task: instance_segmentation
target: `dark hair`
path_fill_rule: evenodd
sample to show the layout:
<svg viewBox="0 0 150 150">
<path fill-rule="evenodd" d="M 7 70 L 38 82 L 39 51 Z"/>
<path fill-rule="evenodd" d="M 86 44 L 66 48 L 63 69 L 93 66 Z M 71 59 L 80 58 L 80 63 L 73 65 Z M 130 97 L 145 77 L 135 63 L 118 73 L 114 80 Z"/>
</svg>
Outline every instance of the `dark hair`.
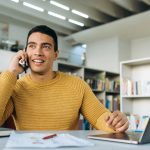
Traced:
<svg viewBox="0 0 150 150">
<path fill-rule="evenodd" d="M 47 35 L 53 38 L 54 42 L 54 50 L 57 51 L 58 49 L 58 45 L 57 36 L 56 32 L 52 29 L 45 25 L 40 25 L 33 27 L 29 32 L 27 36 L 27 41 L 26 46 L 28 44 L 28 40 L 31 34 L 37 32 L 39 32 Z"/>
</svg>

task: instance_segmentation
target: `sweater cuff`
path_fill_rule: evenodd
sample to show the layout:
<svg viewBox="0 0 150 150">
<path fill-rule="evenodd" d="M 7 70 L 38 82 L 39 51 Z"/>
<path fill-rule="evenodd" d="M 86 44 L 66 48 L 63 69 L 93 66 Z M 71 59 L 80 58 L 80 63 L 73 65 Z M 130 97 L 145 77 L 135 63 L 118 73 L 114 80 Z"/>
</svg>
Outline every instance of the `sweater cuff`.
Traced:
<svg viewBox="0 0 150 150">
<path fill-rule="evenodd" d="M 8 71 L 3 71 L 5 72 L 2 72 L 0 76 L 1 76 L 1 83 L 2 81 L 6 82 L 6 80 L 9 84 L 14 85 L 16 84 L 17 79 L 16 75 L 12 72 Z"/>
<path fill-rule="evenodd" d="M 113 132 L 114 134 L 115 130 L 114 130 L 107 125 L 105 120 L 107 116 L 111 114 L 112 113 L 108 111 L 108 112 L 103 113 L 97 120 L 96 125 L 96 127 L 98 130 L 102 130 L 108 132 Z"/>
</svg>

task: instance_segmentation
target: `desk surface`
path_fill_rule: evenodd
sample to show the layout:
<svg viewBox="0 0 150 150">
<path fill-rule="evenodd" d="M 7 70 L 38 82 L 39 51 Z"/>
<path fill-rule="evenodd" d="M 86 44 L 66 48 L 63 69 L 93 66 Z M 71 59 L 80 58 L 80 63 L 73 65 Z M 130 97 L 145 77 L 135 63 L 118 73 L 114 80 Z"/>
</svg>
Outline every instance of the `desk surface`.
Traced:
<svg viewBox="0 0 150 150">
<path fill-rule="evenodd" d="M 60 133 L 69 133 L 73 135 L 81 138 L 86 139 L 96 144 L 94 145 L 96 146 L 90 147 L 77 147 L 79 148 L 74 147 L 70 148 L 72 147 L 64 148 L 54 148 L 54 149 L 55 150 L 68 150 L 66 149 L 71 150 L 76 150 L 74 149 L 82 150 L 80 149 L 85 150 L 100 150 L 98 149 L 105 150 L 136 150 L 134 149 L 139 150 L 146 150 L 150 149 L 150 144 L 136 145 L 121 143 L 112 142 L 96 140 L 91 139 L 87 139 L 87 135 L 90 134 L 94 134 L 94 133 L 98 134 L 99 133 L 103 133 L 100 131 L 95 131 L 97 130 L 91 131 L 84 131 L 80 130 L 82 131 L 53 131 L 51 132 Z M 5 144 L 7 143 L 8 137 L 2 137 L 4 138 L 0 138 L 0 150 L 19 150 L 17 149 L 5 148 Z M 20 149 L 23 150 L 34 150 L 36 149 L 31 149 L 27 148 L 29 149 Z M 46 150 L 46 148 L 41 149 L 44 150 Z M 47 149 L 53 149 L 52 147 Z M 39 147 L 38 150 L 41 150 Z"/>
</svg>

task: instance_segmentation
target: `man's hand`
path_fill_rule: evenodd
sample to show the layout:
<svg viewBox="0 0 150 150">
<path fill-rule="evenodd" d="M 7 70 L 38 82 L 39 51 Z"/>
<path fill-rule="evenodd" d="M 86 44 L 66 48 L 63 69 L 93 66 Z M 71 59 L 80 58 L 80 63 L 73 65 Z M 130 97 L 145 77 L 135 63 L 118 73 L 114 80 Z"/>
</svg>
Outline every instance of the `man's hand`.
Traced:
<svg viewBox="0 0 150 150">
<path fill-rule="evenodd" d="M 106 122 L 110 128 L 111 128 L 118 132 L 124 132 L 128 129 L 129 125 L 128 119 L 127 118 L 125 114 L 119 111 L 114 111 L 113 113 L 106 118 Z"/>
<path fill-rule="evenodd" d="M 23 72 L 23 68 L 19 65 L 19 60 L 27 60 L 27 53 L 25 51 L 21 50 L 19 51 L 18 51 L 14 57 L 12 59 L 8 69 L 9 71 L 15 73 L 16 76 L 21 73 Z"/>
</svg>

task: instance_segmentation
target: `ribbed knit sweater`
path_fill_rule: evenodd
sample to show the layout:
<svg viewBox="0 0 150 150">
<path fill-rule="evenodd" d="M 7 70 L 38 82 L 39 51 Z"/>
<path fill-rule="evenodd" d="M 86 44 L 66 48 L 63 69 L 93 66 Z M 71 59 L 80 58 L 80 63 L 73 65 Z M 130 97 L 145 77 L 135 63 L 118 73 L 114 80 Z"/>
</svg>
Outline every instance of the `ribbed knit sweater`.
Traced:
<svg viewBox="0 0 150 150">
<path fill-rule="evenodd" d="M 97 129 L 108 131 L 114 131 L 107 127 L 105 120 L 105 117 L 110 113 L 98 100 L 90 88 L 87 83 L 78 77 L 71 76 L 61 72 L 56 72 L 56 76 L 54 79 L 48 80 L 44 82 L 36 82 L 31 79 L 29 74 L 17 80 L 16 76 L 12 73 L 8 71 L 4 71 L 0 76 L 0 124 L 2 125 L 8 117 L 12 114 L 14 119 L 17 130 L 73 130 L 78 128 L 78 123 L 80 112 L 91 124 L 91 125 Z"/>
</svg>

